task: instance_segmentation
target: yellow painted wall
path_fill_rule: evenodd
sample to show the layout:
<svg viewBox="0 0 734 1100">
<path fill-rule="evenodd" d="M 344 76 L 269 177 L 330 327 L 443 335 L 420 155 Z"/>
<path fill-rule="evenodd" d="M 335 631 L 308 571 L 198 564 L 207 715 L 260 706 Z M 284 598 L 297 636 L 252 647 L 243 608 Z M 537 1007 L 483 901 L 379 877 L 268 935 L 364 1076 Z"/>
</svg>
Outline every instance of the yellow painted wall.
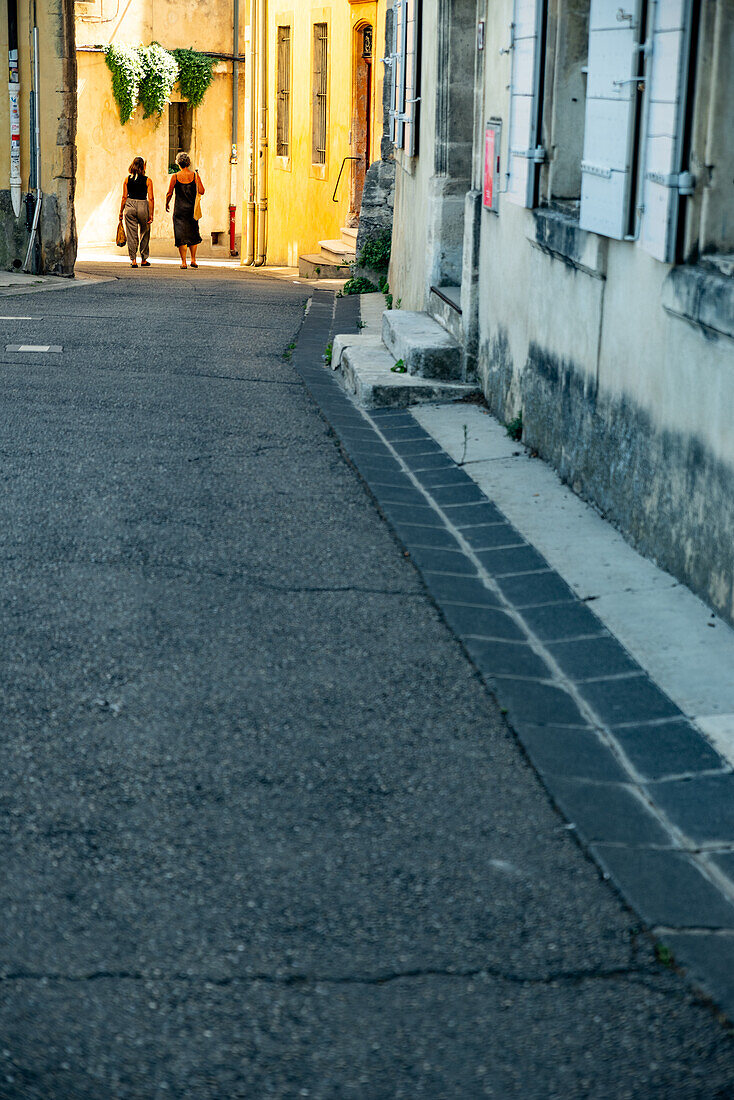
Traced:
<svg viewBox="0 0 734 1100">
<path fill-rule="evenodd" d="M 168 184 L 168 107 L 157 126 L 153 119 L 143 120 L 141 107 L 124 127 L 120 124 L 109 72 L 102 53 L 80 51 L 79 46 L 109 43 L 137 45 L 158 41 L 166 48 L 191 47 L 205 51 L 232 54 L 233 0 L 135 0 L 118 6 L 116 0 L 93 0 L 86 16 L 77 16 L 78 106 L 78 178 L 76 194 L 76 211 L 80 246 L 112 242 L 117 225 L 123 180 L 133 156 L 144 156 L 154 186 L 156 205 L 152 234 L 153 241 L 174 249 L 171 214 L 165 214 L 165 195 Z M 211 232 L 223 233 L 222 244 L 228 243 L 230 191 L 230 167 L 232 88 L 232 61 L 216 60 L 213 80 L 200 107 L 194 113 L 191 158 L 200 172 L 207 191 L 202 201 L 203 214 L 200 230 L 205 245 L 211 242 Z M 236 172 L 235 203 L 242 198 L 248 136 L 244 130 L 245 110 L 245 64 L 240 62 L 238 117 L 239 156 Z M 248 4 L 240 0 L 240 56 L 244 56 L 247 32 Z M 107 24 L 98 19 L 107 9 L 113 14 L 119 6 L 119 17 Z M 172 100 L 182 99 L 176 87 Z"/>
<path fill-rule="evenodd" d="M 320 0 L 270 0 L 268 7 L 268 232 L 267 263 L 297 265 L 299 255 L 319 252 L 319 240 L 340 238 L 340 228 L 345 225 L 349 207 L 349 162 L 345 167 L 335 203 L 332 198 L 342 160 L 354 152 L 350 144 L 353 104 L 353 73 L 355 28 L 362 23 L 371 23 L 374 29 L 373 51 L 372 160 L 379 159 L 379 144 L 382 131 L 382 87 L 384 67 L 381 62 L 385 49 L 385 0 L 335 0 L 329 5 Z M 313 24 L 322 22 L 328 23 L 328 134 L 326 164 L 312 165 L 312 108 Z M 291 25 L 292 47 L 290 154 L 288 158 L 276 157 L 277 26 Z"/>
</svg>

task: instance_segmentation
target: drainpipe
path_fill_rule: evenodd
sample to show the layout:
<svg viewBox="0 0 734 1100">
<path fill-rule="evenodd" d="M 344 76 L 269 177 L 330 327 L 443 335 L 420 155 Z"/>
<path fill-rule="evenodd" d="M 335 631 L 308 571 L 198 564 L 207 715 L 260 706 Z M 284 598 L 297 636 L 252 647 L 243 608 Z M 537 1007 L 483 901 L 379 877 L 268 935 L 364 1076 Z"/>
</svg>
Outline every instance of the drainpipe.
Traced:
<svg viewBox="0 0 734 1100">
<path fill-rule="evenodd" d="M 239 68 L 237 58 L 239 54 L 239 0 L 234 0 L 233 15 L 233 59 L 232 82 L 232 117 L 231 140 L 230 169 L 230 194 L 229 219 L 230 257 L 237 256 L 235 244 L 237 189 L 238 133 Z"/>
<path fill-rule="evenodd" d="M 249 67 L 246 73 L 249 103 L 249 125 L 248 174 L 249 178 L 244 235 L 247 247 L 246 256 L 242 262 L 248 266 L 253 266 L 255 259 L 256 143 L 256 82 L 255 77 L 258 53 L 257 48 L 257 0 L 251 0 L 250 13 L 250 38 Z"/>
<path fill-rule="evenodd" d="M 267 120 L 267 0 L 259 0 L 259 64 L 258 81 L 259 133 L 259 150 L 257 188 L 257 258 L 254 266 L 265 265 L 267 249 L 267 153 L 268 143 Z"/>
<path fill-rule="evenodd" d="M 9 106 L 11 143 L 10 148 L 10 185 L 12 205 L 15 216 L 19 217 L 21 206 L 20 138 L 20 118 L 19 99 L 20 95 L 18 45 L 17 0 L 8 0 L 7 6 L 8 26 Z"/>
<path fill-rule="evenodd" d="M 34 25 L 32 35 L 33 47 L 33 92 L 34 144 L 35 190 L 35 206 L 30 238 L 24 265 L 22 271 L 30 272 L 31 265 L 36 266 L 33 260 L 43 197 L 41 182 L 40 110 L 39 92 L 40 84 L 39 61 L 39 43 L 38 26 Z M 36 16 L 34 3 L 34 24 Z"/>
</svg>

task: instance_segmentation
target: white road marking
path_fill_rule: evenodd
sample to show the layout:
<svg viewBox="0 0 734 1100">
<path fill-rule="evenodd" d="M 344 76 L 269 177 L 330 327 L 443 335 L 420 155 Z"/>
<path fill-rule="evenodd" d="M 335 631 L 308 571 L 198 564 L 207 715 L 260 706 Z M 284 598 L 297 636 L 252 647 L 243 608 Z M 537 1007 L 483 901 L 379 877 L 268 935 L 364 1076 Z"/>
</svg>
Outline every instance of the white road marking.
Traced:
<svg viewBox="0 0 734 1100">
<path fill-rule="evenodd" d="M 57 353 L 63 350 L 62 346 L 58 345 L 6 345 L 5 352 L 17 352 L 21 353 L 26 352 L 36 353 L 37 352 L 43 353 L 52 352 Z"/>
</svg>

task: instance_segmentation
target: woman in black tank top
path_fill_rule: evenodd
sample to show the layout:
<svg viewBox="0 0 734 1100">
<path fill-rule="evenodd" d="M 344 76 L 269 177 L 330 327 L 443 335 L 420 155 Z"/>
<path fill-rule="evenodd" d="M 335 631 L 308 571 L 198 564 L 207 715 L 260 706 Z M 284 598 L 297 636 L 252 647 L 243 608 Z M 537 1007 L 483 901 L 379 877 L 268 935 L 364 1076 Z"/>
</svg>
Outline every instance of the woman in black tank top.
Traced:
<svg viewBox="0 0 734 1100">
<path fill-rule="evenodd" d="M 137 252 L 139 247 L 142 267 L 150 266 L 148 259 L 150 234 L 150 228 L 153 221 L 154 207 L 154 198 L 152 182 L 145 173 L 145 163 L 142 157 L 136 157 L 130 166 L 128 175 L 123 184 L 120 214 L 120 222 L 124 218 L 126 235 L 131 267 L 137 268 Z"/>
</svg>

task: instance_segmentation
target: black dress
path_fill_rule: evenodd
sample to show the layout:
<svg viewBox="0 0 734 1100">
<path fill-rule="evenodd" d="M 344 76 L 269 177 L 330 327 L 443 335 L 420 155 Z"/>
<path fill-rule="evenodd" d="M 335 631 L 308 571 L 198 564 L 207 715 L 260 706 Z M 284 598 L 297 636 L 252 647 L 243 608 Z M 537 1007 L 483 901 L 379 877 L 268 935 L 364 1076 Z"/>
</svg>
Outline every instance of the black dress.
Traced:
<svg viewBox="0 0 734 1100">
<path fill-rule="evenodd" d="M 186 245 L 190 246 L 200 244 L 202 240 L 199 230 L 199 223 L 193 217 L 197 188 L 196 178 L 188 183 L 181 183 L 177 178 L 175 184 L 175 196 L 173 216 L 173 221 L 175 244 L 178 247 Z"/>
</svg>

